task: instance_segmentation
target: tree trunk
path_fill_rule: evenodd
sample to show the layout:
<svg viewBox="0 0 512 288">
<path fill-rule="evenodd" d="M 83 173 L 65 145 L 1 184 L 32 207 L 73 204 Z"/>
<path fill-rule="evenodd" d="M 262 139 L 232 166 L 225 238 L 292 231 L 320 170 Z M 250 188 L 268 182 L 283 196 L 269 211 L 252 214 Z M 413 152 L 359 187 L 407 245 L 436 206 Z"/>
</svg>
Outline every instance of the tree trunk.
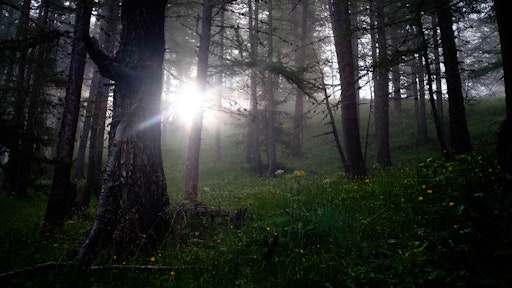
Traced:
<svg viewBox="0 0 512 288">
<path fill-rule="evenodd" d="M 266 104 L 267 128 L 267 159 L 268 165 L 267 176 L 272 177 L 277 168 L 276 140 L 275 129 L 275 115 L 274 82 L 273 71 L 267 71 L 265 87 L 266 85 L 266 96 L 267 100 Z M 268 31 L 267 50 L 268 48 L 267 61 L 269 65 L 273 62 L 273 18 L 273 0 L 267 0 L 268 10 Z"/>
<path fill-rule="evenodd" d="M 81 93 L 86 57 L 86 50 L 82 40 L 83 36 L 88 34 L 93 2 L 92 0 L 78 1 L 74 32 L 73 45 L 68 82 L 68 86 L 66 92 L 64 113 L 61 122 L 54 175 L 53 174 L 52 186 L 46 212 L 44 223 L 44 229 L 48 232 L 54 229 L 62 229 L 65 214 L 69 208 L 68 203 L 69 199 L 75 199 L 70 179 L 73 152 L 79 114 Z"/>
<path fill-rule="evenodd" d="M 248 119 L 248 125 L 246 151 L 246 162 L 251 165 L 258 175 L 263 174 L 263 167 L 260 149 L 260 120 L 258 108 L 258 101 L 257 78 L 258 74 L 257 67 L 251 67 L 250 88 L 250 103 Z M 252 0 L 249 0 L 249 29 L 250 55 L 251 61 L 258 62 L 258 48 L 259 26 L 259 0 L 254 0 L 254 9 L 253 11 Z"/>
<path fill-rule="evenodd" d="M 436 99 L 437 114 L 439 118 L 440 123 L 444 123 L 444 109 L 443 92 L 441 70 L 440 64 L 441 64 L 439 49 L 439 40 L 437 28 L 437 18 L 435 14 L 432 14 L 431 18 L 432 20 L 432 32 L 433 46 L 434 62 L 433 64 L 434 68 L 434 72 L 436 87 L 435 91 Z M 443 126 L 440 126 L 444 129 Z"/>
<path fill-rule="evenodd" d="M 166 0 L 143 1 L 139 0 L 123 0 L 122 5 L 122 30 L 119 48 L 114 59 L 107 56 L 91 38 L 85 38 L 89 54 L 100 70 L 103 76 L 115 81 L 115 113 L 117 124 L 112 127 L 110 150 L 95 220 L 92 228 L 80 252 L 81 265 L 88 265 L 102 238 L 119 253 L 131 253 L 144 244 L 152 248 L 167 233 L 169 226 L 167 215 L 170 205 L 167 192 L 161 152 L 161 143 L 160 106 L 162 90 L 163 61 L 165 48 L 164 31 Z"/>
<path fill-rule="evenodd" d="M 308 33 L 308 23 L 307 18 L 308 0 L 302 0 L 302 11 L 301 22 L 299 23 L 297 15 L 298 5 L 298 0 L 292 0 L 292 22 L 295 42 L 298 43 L 297 51 L 295 54 L 295 64 L 298 69 L 302 69 L 305 64 L 306 40 Z M 293 132 L 291 142 L 291 156 L 299 158 L 303 156 L 302 146 L 304 127 L 304 94 L 302 90 L 296 87 L 295 92 L 295 98 L 294 121 Z M 300 34 L 298 28 L 300 26 Z"/>
<path fill-rule="evenodd" d="M 201 103 L 197 113 L 193 117 L 189 137 L 187 157 L 187 164 L 185 172 L 185 184 L 184 199 L 187 201 L 193 202 L 197 201 L 198 193 L 199 171 L 199 161 L 201 141 L 201 136 L 203 124 L 203 109 L 204 95 L 206 91 L 209 50 L 211 37 L 212 15 L 212 6 L 213 4 L 211 0 L 203 0 L 202 21 L 199 48 L 198 56 L 196 85 L 197 87 L 201 98 L 199 102 Z"/>
<path fill-rule="evenodd" d="M 343 135 L 346 148 L 347 162 L 346 171 L 350 176 L 361 177 L 366 174 L 366 170 L 361 149 L 358 115 L 357 110 L 357 99 L 354 87 L 355 80 L 353 57 L 352 52 L 351 29 L 349 8 L 347 1 L 339 0 L 332 1 L 332 8 L 331 15 L 336 51 L 338 62 L 341 86 L 342 87 L 341 100 Z"/>
<path fill-rule="evenodd" d="M 217 120 L 215 123 L 215 158 L 218 163 L 221 159 L 221 116 L 223 89 L 224 74 L 220 70 L 217 78 L 216 100 L 215 104 L 216 106 Z M 225 51 L 224 44 L 225 31 L 224 27 L 225 23 L 225 11 L 223 6 L 220 13 L 220 24 L 221 28 L 219 35 L 219 40 L 220 44 L 219 51 L 219 66 L 223 68 L 224 62 L 224 55 Z"/>
<path fill-rule="evenodd" d="M 391 165 L 391 161 L 389 139 L 389 82 L 387 63 L 387 40 L 385 28 L 386 26 L 385 21 L 383 1 L 376 1 L 377 36 L 378 48 L 378 64 L 375 68 L 376 79 L 375 90 L 375 110 L 376 154 L 376 164 L 382 167 L 387 167 Z"/>
<path fill-rule="evenodd" d="M 106 116 L 109 96 L 111 88 L 111 84 L 110 80 L 101 76 L 98 69 L 94 71 L 98 78 L 98 83 L 96 88 L 93 92 L 94 105 L 94 109 L 92 113 L 90 138 L 89 143 L 89 149 L 88 164 L 86 184 L 78 207 L 82 210 L 88 209 L 89 205 L 90 199 L 93 194 L 99 195 L 101 188 L 101 177 L 103 169 L 103 155 L 104 145 Z M 107 0 L 102 3 L 101 13 L 103 17 L 101 20 L 99 42 L 108 50 L 104 51 L 109 55 L 113 54 L 114 39 L 118 32 L 117 27 L 119 23 L 118 14 L 119 0 Z"/>
<path fill-rule="evenodd" d="M 93 108 L 95 104 L 93 98 L 94 93 L 97 89 L 99 77 L 99 72 L 93 71 L 91 82 L 89 88 L 89 94 L 86 103 L 84 114 L 84 118 L 79 140 L 77 156 L 75 161 L 74 176 L 77 179 L 83 179 L 85 176 L 84 170 L 85 162 L 85 156 L 87 148 L 87 143 L 91 129 L 91 123 Z"/>
<path fill-rule="evenodd" d="M 425 146 L 428 142 L 428 136 L 426 111 L 425 90 L 425 85 L 424 78 L 425 80 L 424 65 L 422 59 L 418 54 L 417 61 L 417 66 L 416 64 L 417 69 L 418 89 L 419 87 L 418 96 L 418 102 L 419 108 L 418 113 L 418 128 L 419 138 L 418 136 L 420 146 Z"/>
<path fill-rule="evenodd" d="M 451 7 L 446 1 L 437 0 L 436 4 L 437 12 L 437 16 L 439 23 L 446 75 L 446 81 L 448 93 L 450 128 L 450 137 L 452 150 L 454 155 L 459 155 L 467 153 L 471 151 L 471 147 L 465 112 L 464 99 L 462 92 L 460 73 L 454 34 Z"/>
</svg>

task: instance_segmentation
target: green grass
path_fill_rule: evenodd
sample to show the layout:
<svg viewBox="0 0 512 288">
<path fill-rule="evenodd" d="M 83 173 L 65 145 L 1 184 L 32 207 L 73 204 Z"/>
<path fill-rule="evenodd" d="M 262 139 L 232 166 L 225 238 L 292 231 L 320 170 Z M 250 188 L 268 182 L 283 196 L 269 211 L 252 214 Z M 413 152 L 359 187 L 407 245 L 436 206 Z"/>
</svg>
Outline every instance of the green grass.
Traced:
<svg viewBox="0 0 512 288">
<path fill-rule="evenodd" d="M 496 130 L 504 113 L 504 99 L 478 99 L 468 104 L 468 122 L 475 151 L 452 162 L 441 161 L 435 140 L 426 147 L 416 147 L 414 136 L 414 125 L 410 107 L 401 119 L 392 118 L 392 168 L 382 170 L 373 166 L 373 145 L 368 146 L 368 178 L 352 181 L 343 174 L 332 140 L 326 136 L 318 137 L 327 127 L 310 121 L 305 130 L 305 157 L 299 160 L 290 158 L 282 150 L 278 157 L 286 172 L 272 179 L 256 177 L 243 162 L 243 134 L 225 127 L 221 162 L 214 161 L 212 133 L 205 131 L 201 161 L 199 200 L 213 206 L 231 210 L 247 207 L 247 218 L 239 228 L 223 218 L 213 224 L 204 218 L 191 223 L 183 230 L 173 232 L 159 250 L 126 259 L 120 259 L 110 251 L 103 251 L 97 258 L 95 266 L 118 265 L 90 271 L 88 284 L 93 287 L 508 287 L 512 284 L 510 230 L 504 235 L 495 233 L 498 222 L 479 212 L 478 206 L 467 201 L 466 193 L 482 195 L 479 203 L 489 204 L 501 184 L 493 153 Z M 92 218 L 68 220 L 62 235 L 48 239 L 41 237 L 39 232 L 46 205 L 45 195 L 32 191 L 30 200 L 22 202 L 1 196 L 0 201 L 0 273 L 54 261 L 65 261 L 83 241 Z M 163 150 L 169 193 L 173 207 L 180 203 L 183 190 L 186 144 L 183 132 L 174 132 Z M 53 269 L 42 274 L 27 271 L 10 278 L 4 277 L 12 286 L 31 287 L 68 287 L 69 268 Z M 276 232 L 280 241 L 270 260 L 265 261 L 263 256 Z M 294 175 L 295 169 L 306 173 Z M 161 267 L 154 270 L 145 266 Z"/>
</svg>

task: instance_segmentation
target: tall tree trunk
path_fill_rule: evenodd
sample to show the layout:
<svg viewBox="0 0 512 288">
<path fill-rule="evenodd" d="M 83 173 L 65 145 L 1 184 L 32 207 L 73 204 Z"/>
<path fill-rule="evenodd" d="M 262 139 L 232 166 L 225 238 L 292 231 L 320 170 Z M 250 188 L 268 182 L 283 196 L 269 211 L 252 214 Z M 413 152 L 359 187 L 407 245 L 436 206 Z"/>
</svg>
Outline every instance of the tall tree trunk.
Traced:
<svg viewBox="0 0 512 288">
<path fill-rule="evenodd" d="M 263 174 L 263 167 L 260 149 L 260 120 L 258 108 L 258 91 L 257 86 L 258 82 L 257 80 L 258 72 L 257 67 L 251 67 L 250 76 L 250 103 L 248 119 L 248 125 L 246 149 L 246 162 L 251 165 L 258 175 Z M 250 57 L 251 61 L 258 62 L 259 17 L 259 0 L 254 0 L 254 10 L 252 5 L 253 1 L 249 0 L 249 27 Z"/>
<path fill-rule="evenodd" d="M 449 158 L 447 153 L 448 149 L 445 141 L 444 132 L 442 121 L 438 113 L 439 111 L 436 106 L 437 99 L 435 98 L 433 84 L 433 74 L 431 70 L 431 65 L 429 60 L 428 47 L 426 43 L 423 26 L 420 13 L 415 19 L 419 34 L 421 43 L 420 44 L 422 53 L 422 57 L 424 61 L 425 65 L 424 66 L 426 71 L 427 77 L 428 92 L 429 96 L 429 100 L 431 107 L 431 111 L 435 126 L 437 139 L 438 140 L 441 153 L 445 159 Z M 434 37 L 435 40 L 438 37 Z M 440 77 L 440 75 L 435 75 L 438 76 Z"/>
<path fill-rule="evenodd" d="M 215 158 L 218 163 L 221 159 L 221 116 L 223 89 L 224 74 L 220 70 L 217 79 L 216 100 L 217 120 L 215 123 Z M 225 23 L 225 10 L 223 6 L 220 13 L 220 27 L 219 40 L 220 44 L 219 51 L 219 66 L 223 68 L 224 62 L 224 55 L 225 51 L 224 43 L 225 31 L 224 27 Z"/>
<path fill-rule="evenodd" d="M 124 0 L 121 5 L 122 29 L 119 49 L 114 60 L 100 50 L 96 42 L 89 37 L 85 38 L 89 54 L 100 70 L 103 76 L 115 81 L 115 113 L 117 124 L 112 126 L 110 149 L 95 220 L 92 228 L 80 252 L 81 265 L 89 265 L 102 238 L 119 253 L 132 253 L 141 245 L 151 245 L 149 249 L 168 232 L 169 226 L 167 215 L 170 204 L 167 192 L 161 152 L 161 116 L 160 105 L 161 101 L 163 72 L 162 68 L 165 49 L 164 26 L 167 0 L 144 1 L 140 0 Z"/>
<path fill-rule="evenodd" d="M 273 71 L 267 71 L 265 87 L 266 87 L 266 96 L 267 100 L 266 104 L 267 128 L 267 157 L 268 167 L 267 174 L 270 178 L 277 169 L 277 159 L 275 127 L 275 107 L 274 83 Z M 268 10 L 268 27 L 267 34 L 268 32 L 267 49 L 268 49 L 267 60 L 269 66 L 273 61 L 273 18 L 273 0 L 267 0 Z"/>
<path fill-rule="evenodd" d="M 341 98 L 341 106 L 343 133 L 346 148 L 347 162 L 345 169 L 348 174 L 357 177 L 361 177 L 366 174 L 366 170 L 361 149 L 358 115 L 357 110 L 357 95 L 354 90 L 355 77 L 354 72 L 353 53 L 351 37 L 351 29 L 349 8 L 347 1 L 341 0 L 332 0 L 331 16 L 340 76 L 340 80 L 342 89 Z"/>
<path fill-rule="evenodd" d="M 433 13 L 431 17 L 432 21 L 432 34 L 433 44 L 434 64 L 433 62 L 435 80 L 436 86 L 435 92 L 436 98 L 435 96 L 436 101 L 437 113 L 440 123 L 444 123 L 444 108 L 442 79 L 441 72 L 441 65 L 440 67 L 441 62 L 439 50 L 440 49 L 439 44 L 439 40 L 437 28 L 437 16 Z M 442 128 L 444 129 L 443 124 Z"/>
<path fill-rule="evenodd" d="M 446 82 L 448 93 L 450 128 L 450 133 L 451 147 L 454 155 L 459 155 L 467 153 L 471 151 L 471 147 L 469 133 L 467 125 L 464 102 L 464 98 L 462 92 L 461 79 L 459 69 L 459 65 L 453 27 L 452 13 L 449 1 L 436 0 L 436 5 L 440 31 L 442 48 L 443 48 L 444 63 L 446 75 Z"/>
<path fill-rule="evenodd" d="M 84 210 L 88 208 L 91 196 L 94 194 L 99 195 L 101 187 L 101 177 L 103 169 L 103 155 L 104 145 L 106 116 L 109 96 L 111 89 L 111 81 L 101 76 L 98 69 L 94 71 L 98 78 L 98 84 L 92 95 L 94 102 L 94 107 L 91 120 L 91 129 L 89 145 L 88 165 L 86 183 L 79 205 L 79 210 Z M 106 50 L 104 51 L 109 55 L 114 54 L 114 38 L 119 34 L 117 27 L 119 23 L 118 11 L 119 4 L 119 0 L 105 0 L 102 4 L 101 13 L 103 17 L 100 24 L 100 30 L 99 41 Z"/>
<path fill-rule="evenodd" d="M 418 54 L 417 61 L 417 65 L 414 66 L 418 68 L 417 69 L 418 89 L 419 87 L 418 96 L 418 104 L 419 108 L 418 113 L 418 136 L 420 146 L 425 146 L 427 144 L 428 140 L 427 120 L 426 113 L 425 88 L 425 84 L 424 79 L 425 79 L 424 66 L 422 59 Z"/>
<path fill-rule="evenodd" d="M 56 229 L 62 229 L 65 214 L 69 208 L 67 205 L 69 199 L 74 199 L 76 195 L 71 195 L 73 190 L 71 186 L 70 178 L 75 138 L 79 114 L 81 93 L 86 57 L 86 50 L 81 38 L 88 34 L 93 2 L 92 0 L 78 1 L 74 32 L 73 45 L 68 82 L 68 86 L 66 90 L 65 106 L 60 129 L 55 168 L 50 195 L 46 211 L 44 223 L 44 230 L 49 231 Z"/>
<path fill-rule="evenodd" d="M 391 99 L 394 115 L 399 116 L 403 115 L 401 96 L 401 82 L 400 59 L 396 59 L 393 63 L 391 70 L 393 91 Z M 398 42 L 399 32 L 393 25 L 390 30 L 390 35 L 391 47 L 398 47 L 399 43 Z M 398 54 L 398 51 L 394 52 Z"/>
<path fill-rule="evenodd" d="M 391 160 L 389 140 L 389 81 L 387 63 L 388 63 L 387 50 L 387 40 L 385 28 L 386 27 L 385 18 L 384 3 L 381 1 L 376 1 L 376 9 L 378 53 L 378 64 L 375 68 L 376 79 L 375 90 L 375 109 L 376 155 L 376 164 L 382 167 L 387 167 L 391 165 Z"/>
<path fill-rule="evenodd" d="M 293 28 L 295 42 L 298 46 L 295 55 L 295 64 L 298 69 L 302 69 L 305 64 L 306 40 L 308 33 L 307 11 L 308 7 L 308 0 L 302 0 L 302 12 L 301 21 L 299 24 L 298 15 L 298 0 L 292 0 L 292 30 Z M 302 90 L 297 87 L 295 90 L 295 96 L 294 123 L 291 142 L 291 155 L 294 157 L 302 157 L 303 153 L 302 150 L 302 146 L 304 127 L 304 94 Z"/>
<path fill-rule="evenodd" d="M 197 201 L 198 193 L 199 169 L 199 161 L 202 129 L 203 125 L 203 111 L 204 93 L 206 92 L 208 64 L 209 50 L 211 37 L 212 15 L 212 0 L 203 0 L 202 21 L 198 57 L 196 85 L 198 87 L 200 100 L 200 107 L 198 107 L 198 111 L 193 117 L 189 137 L 187 157 L 187 164 L 185 172 L 185 183 L 184 200 L 192 202 Z"/>
<path fill-rule="evenodd" d="M 74 174 L 75 179 L 83 179 L 85 176 L 84 170 L 85 160 L 85 156 L 87 148 L 87 141 L 88 141 L 91 128 L 91 123 L 93 108 L 95 104 L 93 98 L 98 85 L 99 72 L 93 70 L 91 82 L 89 88 L 89 94 L 86 100 L 86 104 L 84 114 L 84 118 L 79 140 L 77 156 L 75 161 Z"/>
</svg>

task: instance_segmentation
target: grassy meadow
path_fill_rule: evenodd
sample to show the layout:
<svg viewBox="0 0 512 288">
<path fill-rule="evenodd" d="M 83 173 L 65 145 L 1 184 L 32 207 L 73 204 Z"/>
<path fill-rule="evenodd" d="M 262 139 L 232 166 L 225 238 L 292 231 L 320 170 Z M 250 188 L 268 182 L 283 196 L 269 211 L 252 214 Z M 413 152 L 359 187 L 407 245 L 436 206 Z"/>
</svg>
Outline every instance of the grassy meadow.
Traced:
<svg viewBox="0 0 512 288">
<path fill-rule="evenodd" d="M 174 229 L 157 251 L 141 251 L 134 257 L 123 259 L 110 251 L 102 251 L 97 257 L 87 283 L 69 283 L 72 267 L 55 263 L 70 261 L 86 236 L 95 212 L 93 206 L 85 217 L 68 219 L 63 232 L 49 239 L 41 237 L 39 233 L 44 216 L 48 190 L 32 191 L 29 201 L 17 201 L 0 195 L 0 287 L 292 287 L 512 287 L 512 249 L 509 217 L 495 219 L 488 208 L 502 184 L 494 153 L 497 129 L 505 114 L 504 98 L 471 99 L 467 106 L 467 115 L 474 151 L 451 162 L 441 160 L 432 120 L 428 121 L 430 142 L 422 148 L 415 141 L 414 111 L 411 103 L 404 103 L 404 113 L 400 118 L 390 113 L 392 167 L 384 170 L 374 166 L 373 116 L 368 127 L 368 104 L 361 106 L 362 141 L 367 160 L 368 178 L 353 180 L 343 174 L 341 164 L 331 136 L 318 136 L 329 129 L 322 121 L 321 113 L 311 114 L 305 129 L 303 159 L 291 159 L 283 148 L 278 154 L 278 161 L 283 173 L 272 178 L 256 177 L 243 160 L 244 136 L 240 129 L 244 119 L 235 119 L 222 127 L 222 161 L 215 161 L 212 129 L 206 123 L 202 146 L 199 196 L 201 202 L 216 208 L 230 210 L 247 209 L 242 223 L 233 223 L 228 219 L 190 219 L 182 229 Z M 164 141 L 163 152 L 169 194 L 173 208 L 179 207 L 182 197 L 186 149 L 186 131 L 175 126 Z M 291 125 L 283 114 L 281 136 L 284 142 Z M 511 207 L 509 198 L 504 208 L 510 213 Z M 33 267 L 43 263 L 53 263 L 39 268 Z"/>
</svg>

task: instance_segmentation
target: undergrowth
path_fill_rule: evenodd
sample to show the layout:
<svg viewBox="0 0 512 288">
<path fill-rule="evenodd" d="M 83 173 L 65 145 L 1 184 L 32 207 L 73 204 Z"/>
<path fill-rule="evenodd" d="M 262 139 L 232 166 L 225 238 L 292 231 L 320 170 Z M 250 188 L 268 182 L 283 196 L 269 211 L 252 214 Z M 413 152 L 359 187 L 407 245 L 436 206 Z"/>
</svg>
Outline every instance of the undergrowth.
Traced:
<svg viewBox="0 0 512 288">
<path fill-rule="evenodd" d="M 235 210 L 239 208 L 247 209 L 242 225 L 231 222 L 229 218 L 211 219 L 207 217 L 189 220 L 186 226 L 171 231 L 156 251 L 141 251 L 136 256 L 127 258 L 106 249 L 98 255 L 84 283 L 69 283 L 74 270 L 72 264 L 35 267 L 39 263 L 68 263 L 82 243 L 92 222 L 94 206 L 86 217 L 67 219 L 64 232 L 51 238 L 39 235 L 46 205 L 46 195 L 32 190 L 30 200 L 18 201 L 2 195 L 0 199 L 0 280 L 2 287 L 317 287 L 512 287 L 512 255 L 510 223 L 511 199 L 507 198 L 496 214 L 495 204 L 503 185 L 501 175 L 487 138 L 477 133 L 472 136 L 480 141 L 475 151 L 449 162 L 432 155 L 431 151 L 410 156 L 423 160 L 410 164 L 396 164 L 388 170 L 370 166 L 367 178 L 353 180 L 342 173 L 327 140 L 315 138 L 308 148 L 323 142 L 324 153 L 314 152 L 299 160 L 284 161 L 283 170 L 272 178 L 254 176 L 250 169 L 236 160 L 242 158 L 231 156 L 220 162 L 209 159 L 208 152 L 202 159 L 200 191 L 200 201 L 219 209 Z M 169 145 L 164 147 L 170 199 L 175 210 L 181 202 L 183 157 L 183 147 Z M 242 153 L 233 148 L 232 153 Z"/>
</svg>

